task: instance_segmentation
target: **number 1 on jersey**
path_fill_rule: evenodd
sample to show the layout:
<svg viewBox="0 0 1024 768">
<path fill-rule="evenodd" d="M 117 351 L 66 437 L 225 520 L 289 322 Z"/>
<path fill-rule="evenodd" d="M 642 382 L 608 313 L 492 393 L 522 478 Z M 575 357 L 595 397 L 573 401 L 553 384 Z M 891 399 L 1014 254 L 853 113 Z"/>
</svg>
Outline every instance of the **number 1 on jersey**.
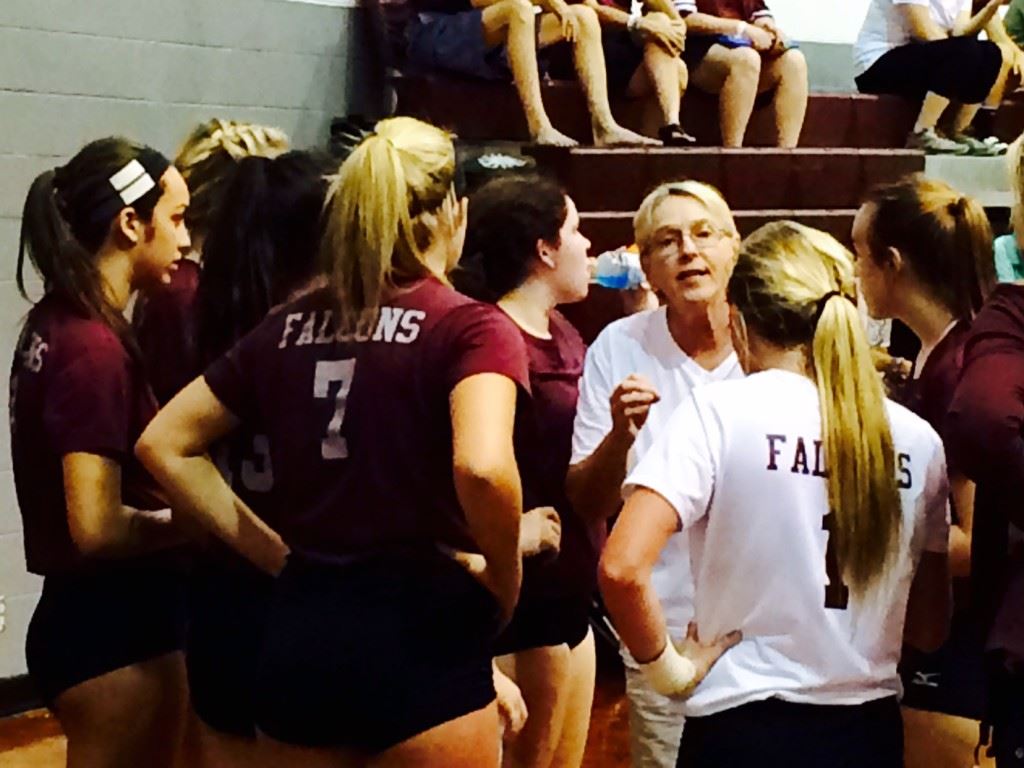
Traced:
<svg viewBox="0 0 1024 768">
<path fill-rule="evenodd" d="M 845 610 L 848 606 L 849 592 L 847 586 L 843 583 L 836 546 L 836 538 L 835 525 L 836 519 L 833 511 L 823 517 L 823 528 L 828 534 L 826 550 L 826 571 L 828 582 L 825 587 L 825 608 Z"/>
<path fill-rule="evenodd" d="M 330 396 L 331 385 L 337 383 L 338 387 L 335 399 L 335 411 L 327 426 L 326 435 L 321 442 L 321 450 L 322 458 L 327 460 L 348 458 L 347 442 L 341 433 L 348 393 L 352 384 L 355 364 L 355 359 L 333 361 L 319 361 L 316 366 L 314 384 L 314 397 L 319 398 L 326 398 Z"/>
</svg>

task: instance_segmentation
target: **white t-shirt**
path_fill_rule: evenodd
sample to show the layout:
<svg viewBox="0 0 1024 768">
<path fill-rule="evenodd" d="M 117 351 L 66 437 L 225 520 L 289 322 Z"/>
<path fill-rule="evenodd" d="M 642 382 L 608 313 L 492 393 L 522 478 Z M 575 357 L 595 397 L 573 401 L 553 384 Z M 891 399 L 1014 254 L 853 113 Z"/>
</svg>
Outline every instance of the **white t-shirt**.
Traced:
<svg viewBox="0 0 1024 768">
<path fill-rule="evenodd" d="M 682 351 L 669 332 L 666 307 L 662 307 L 621 319 L 607 326 L 589 348 L 586 357 L 574 426 L 571 463 L 576 464 L 591 455 L 612 428 L 609 400 L 614 390 L 630 374 L 643 374 L 653 385 L 661 398 L 651 408 L 645 425 L 638 434 L 630 452 L 627 471 L 631 469 L 653 444 L 677 406 L 690 396 L 695 387 L 709 382 L 742 377 L 743 373 L 734 354 L 729 355 L 715 370 L 707 371 Z M 681 533 L 673 536 L 665 548 L 653 573 L 654 587 L 662 603 L 669 629 L 674 636 L 683 636 L 693 613 L 691 580 L 687 534 Z"/>
<path fill-rule="evenodd" d="M 792 702 L 828 705 L 853 705 L 902 692 L 897 671 L 910 586 L 922 551 L 947 552 L 949 517 L 945 459 L 940 438 L 925 421 L 897 403 L 886 402 L 897 458 L 897 473 L 903 512 L 901 541 L 887 573 L 859 601 L 852 592 L 826 608 L 828 495 L 821 455 L 819 403 L 815 384 L 803 375 L 772 369 L 741 380 L 704 386 L 676 411 L 661 437 L 627 479 L 627 492 L 637 487 L 651 488 L 671 503 L 690 534 L 695 584 L 695 616 L 701 638 L 712 638 L 739 628 L 745 639 L 721 658 L 686 703 L 686 716 L 703 716 L 773 697 Z"/>
<path fill-rule="evenodd" d="M 932 20 L 944 30 L 952 31 L 959 16 L 972 8 L 972 0 L 870 0 L 868 12 L 854 47 L 855 77 L 863 74 L 888 51 L 912 43 L 909 27 L 897 5 L 913 5 L 929 8 Z"/>
</svg>

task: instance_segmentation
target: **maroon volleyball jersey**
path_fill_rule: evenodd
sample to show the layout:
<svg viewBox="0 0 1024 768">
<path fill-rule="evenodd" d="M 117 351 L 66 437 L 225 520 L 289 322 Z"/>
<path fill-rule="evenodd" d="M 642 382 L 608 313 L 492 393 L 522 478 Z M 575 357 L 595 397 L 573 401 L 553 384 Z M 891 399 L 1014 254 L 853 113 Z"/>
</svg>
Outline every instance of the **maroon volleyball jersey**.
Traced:
<svg viewBox="0 0 1024 768">
<path fill-rule="evenodd" d="M 460 381 L 477 374 L 494 373 L 508 377 L 526 391 L 528 385 L 526 354 L 520 332 L 499 309 L 466 298 L 434 279 L 423 279 L 394 292 L 382 308 L 374 333 L 364 340 L 340 338 L 334 319 L 334 296 L 329 289 L 316 290 L 280 308 L 205 373 L 213 393 L 254 432 L 267 435 L 274 474 L 275 525 L 292 548 L 311 557 L 347 563 L 385 549 L 440 544 L 474 550 L 453 485 L 449 394 Z"/>
<path fill-rule="evenodd" d="M 196 301 L 200 272 L 199 264 L 187 259 L 177 261 L 177 269 L 170 274 L 170 283 L 158 286 L 140 297 L 133 316 L 133 325 L 142 355 L 147 376 L 158 402 L 163 405 L 202 372 L 197 349 L 197 310 Z"/>
<path fill-rule="evenodd" d="M 596 567 L 602 539 L 599 526 L 588 524 L 573 512 L 565 492 L 565 480 L 569 464 L 579 381 L 582 375 L 586 347 L 575 328 L 558 312 L 553 312 L 550 322 L 551 339 L 542 339 L 523 333 L 528 355 L 531 397 L 523 401 L 517 414 L 516 437 L 516 453 L 523 485 L 524 510 L 550 505 L 558 511 L 562 526 L 560 550 L 556 559 L 543 554 L 524 560 L 523 599 L 576 595 L 592 591 L 596 584 Z"/>
<path fill-rule="evenodd" d="M 105 323 L 80 316 L 73 307 L 57 296 L 47 295 L 30 311 L 15 351 L 10 380 L 10 421 L 15 485 L 22 518 L 28 571 L 44 575 L 73 571 L 89 563 L 78 551 L 69 532 L 61 461 L 66 454 L 80 452 L 112 458 L 122 466 L 122 502 L 135 508 L 154 509 L 161 505 L 153 494 L 156 484 L 134 458 L 134 444 L 158 408 L 139 363 L 129 355 L 118 336 Z"/>
<path fill-rule="evenodd" d="M 945 423 L 960 377 L 963 365 L 965 345 L 971 333 L 970 323 L 958 320 L 929 354 L 919 372 L 915 370 L 915 376 L 908 384 L 904 404 L 928 422 L 944 440 Z M 955 462 L 951 456 L 947 461 L 948 470 L 951 474 L 958 469 Z"/>
</svg>

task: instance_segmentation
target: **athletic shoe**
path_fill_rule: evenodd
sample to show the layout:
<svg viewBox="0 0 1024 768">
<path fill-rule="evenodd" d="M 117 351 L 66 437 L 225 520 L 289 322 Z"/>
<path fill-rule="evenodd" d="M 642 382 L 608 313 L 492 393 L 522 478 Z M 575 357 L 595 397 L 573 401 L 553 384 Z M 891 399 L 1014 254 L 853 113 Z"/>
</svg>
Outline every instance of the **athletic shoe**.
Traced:
<svg viewBox="0 0 1024 768">
<path fill-rule="evenodd" d="M 911 133 L 908 137 L 905 148 L 921 150 L 928 154 L 966 155 L 970 151 L 967 145 L 940 136 L 932 129 L 927 129 Z"/>
<path fill-rule="evenodd" d="M 967 134 L 957 134 L 951 137 L 952 140 L 967 147 L 967 154 L 973 156 L 990 157 L 1005 155 L 1009 147 L 994 137 L 981 140 Z"/>
</svg>

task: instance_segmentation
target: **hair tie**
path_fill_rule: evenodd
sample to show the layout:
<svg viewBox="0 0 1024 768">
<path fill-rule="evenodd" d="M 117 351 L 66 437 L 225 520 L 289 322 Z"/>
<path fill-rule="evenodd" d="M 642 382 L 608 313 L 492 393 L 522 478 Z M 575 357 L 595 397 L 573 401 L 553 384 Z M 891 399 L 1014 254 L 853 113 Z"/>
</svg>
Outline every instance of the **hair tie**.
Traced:
<svg viewBox="0 0 1024 768">
<path fill-rule="evenodd" d="M 965 214 L 967 203 L 967 197 L 961 196 L 950 203 L 948 207 L 951 214 L 954 218 L 960 218 Z"/>
<path fill-rule="evenodd" d="M 828 292 L 818 299 L 816 303 L 816 308 L 813 319 L 813 325 L 817 325 L 829 301 L 835 297 L 841 297 L 847 300 L 852 304 L 857 305 L 854 298 L 837 290 L 833 290 Z"/>
</svg>

